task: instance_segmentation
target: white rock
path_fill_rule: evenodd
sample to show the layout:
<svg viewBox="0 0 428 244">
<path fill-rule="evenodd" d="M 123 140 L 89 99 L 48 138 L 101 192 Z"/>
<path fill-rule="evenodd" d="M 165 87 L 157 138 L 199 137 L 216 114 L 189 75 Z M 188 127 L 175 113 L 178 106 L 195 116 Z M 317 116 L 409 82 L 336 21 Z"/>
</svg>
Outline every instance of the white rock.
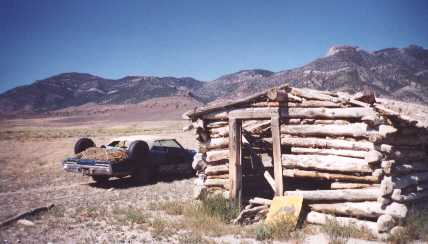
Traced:
<svg viewBox="0 0 428 244">
<path fill-rule="evenodd" d="M 26 226 L 35 226 L 35 223 L 29 220 L 24 219 L 20 219 L 17 221 L 17 225 L 18 224 Z"/>
</svg>

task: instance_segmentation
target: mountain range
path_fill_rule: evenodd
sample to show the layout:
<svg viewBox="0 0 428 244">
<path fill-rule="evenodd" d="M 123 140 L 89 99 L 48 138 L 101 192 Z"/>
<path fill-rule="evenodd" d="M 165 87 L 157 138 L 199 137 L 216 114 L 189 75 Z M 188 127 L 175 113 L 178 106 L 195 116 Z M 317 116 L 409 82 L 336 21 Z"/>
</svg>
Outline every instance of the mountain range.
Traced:
<svg viewBox="0 0 428 244">
<path fill-rule="evenodd" d="M 322 90 L 329 90 L 342 91 L 353 93 L 368 87 L 375 91 L 377 96 L 409 102 L 428 104 L 428 49 L 414 45 L 403 48 L 389 48 L 371 52 L 352 46 L 334 46 L 330 48 L 325 56 L 317 59 L 301 67 L 275 72 L 260 69 L 244 70 L 234 73 L 225 75 L 211 81 L 202 81 L 188 77 L 179 78 L 173 77 L 138 76 L 127 76 L 120 79 L 108 79 L 89 74 L 72 72 L 56 75 L 43 80 L 39 80 L 29 85 L 17 87 L 0 94 L 0 113 L 4 116 L 15 116 L 41 114 L 89 104 L 100 105 L 112 105 L 139 104 L 149 100 L 168 97 L 185 97 L 186 103 L 192 100 L 198 105 L 218 100 L 231 99 L 244 96 L 275 86 L 286 83 L 296 87 L 305 87 Z"/>
</svg>

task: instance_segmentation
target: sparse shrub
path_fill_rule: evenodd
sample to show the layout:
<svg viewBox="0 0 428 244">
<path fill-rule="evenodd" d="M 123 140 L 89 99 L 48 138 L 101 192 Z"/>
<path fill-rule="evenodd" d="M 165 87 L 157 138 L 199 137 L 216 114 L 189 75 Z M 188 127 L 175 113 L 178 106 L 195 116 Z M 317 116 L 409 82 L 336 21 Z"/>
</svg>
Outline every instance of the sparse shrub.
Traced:
<svg viewBox="0 0 428 244">
<path fill-rule="evenodd" d="M 237 217 L 239 213 L 239 209 L 235 207 L 230 204 L 229 200 L 226 199 L 219 195 L 218 195 L 211 197 L 207 198 L 202 201 L 202 211 L 205 211 L 207 215 L 214 216 L 212 217 L 217 217 L 224 222 L 227 223 L 231 222 L 233 219 Z"/>
<path fill-rule="evenodd" d="M 153 229 L 151 233 L 155 239 L 162 239 L 163 237 L 167 237 L 173 234 L 174 228 L 170 223 L 163 219 L 156 217 L 151 222 L 151 226 Z"/>
<path fill-rule="evenodd" d="M 201 202 L 190 202 L 186 204 L 183 210 L 183 213 L 185 220 L 182 222 L 183 228 L 188 229 L 196 233 L 200 233 L 217 236 L 227 234 L 242 234 L 245 230 L 241 226 L 237 226 L 228 224 L 235 214 L 230 214 L 230 209 L 234 209 L 229 206 L 229 202 L 224 199 L 219 199 L 215 199 L 207 200 L 208 206 Z"/>
<path fill-rule="evenodd" d="M 199 232 L 206 233 L 214 235 L 219 235 L 227 233 L 227 226 L 217 217 L 208 214 L 205 210 L 201 203 L 193 202 L 185 208 L 183 214 L 186 220 L 182 223 L 186 226 L 186 228 L 191 230 L 195 232 Z"/>
<path fill-rule="evenodd" d="M 358 232 L 362 231 L 356 228 L 357 227 L 351 226 L 341 225 L 341 224 L 334 220 L 329 220 L 326 224 L 321 226 L 322 231 L 327 234 L 329 241 L 330 244 L 342 244 L 346 243 L 349 239 L 350 237 L 359 235 Z"/>
<path fill-rule="evenodd" d="M 295 227 L 293 221 L 289 218 L 283 218 L 279 220 L 268 224 L 264 223 L 257 226 L 255 232 L 257 241 L 258 240 L 286 240 L 291 238 L 296 234 L 294 233 Z"/>
<path fill-rule="evenodd" d="M 179 221 L 180 222 L 174 223 L 174 228 L 179 228 L 191 231 L 192 235 L 200 235 L 205 234 L 217 236 L 225 234 L 253 234 L 254 232 L 249 233 L 248 228 L 242 228 L 244 227 L 228 224 L 235 218 L 239 212 L 238 210 L 230 205 L 228 200 L 220 196 L 218 197 L 214 197 L 207 199 L 202 202 L 198 201 L 167 201 L 149 205 L 148 207 L 152 210 L 161 210 L 170 215 L 183 215 L 184 218 Z"/>
</svg>

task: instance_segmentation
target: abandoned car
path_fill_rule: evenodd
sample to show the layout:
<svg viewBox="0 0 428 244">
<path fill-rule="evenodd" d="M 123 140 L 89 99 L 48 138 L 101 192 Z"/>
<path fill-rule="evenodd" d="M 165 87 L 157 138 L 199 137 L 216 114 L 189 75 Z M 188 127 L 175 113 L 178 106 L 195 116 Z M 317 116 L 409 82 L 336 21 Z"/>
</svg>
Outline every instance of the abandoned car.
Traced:
<svg viewBox="0 0 428 244">
<path fill-rule="evenodd" d="M 130 176 L 140 183 L 144 183 L 153 182 L 158 174 L 167 171 L 182 172 L 186 174 L 192 172 L 191 164 L 195 151 L 186 149 L 173 138 L 166 138 L 146 136 L 129 136 L 112 139 L 109 144 L 96 147 L 95 143 L 90 138 L 82 138 L 77 141 L 74 148 L 75 156 L 63 160 L 63 169 L 68 172 L 80 173 L 90 176 L 98 183 L 105 183 L 112 177 L 123 177 Z"/>
</svg>

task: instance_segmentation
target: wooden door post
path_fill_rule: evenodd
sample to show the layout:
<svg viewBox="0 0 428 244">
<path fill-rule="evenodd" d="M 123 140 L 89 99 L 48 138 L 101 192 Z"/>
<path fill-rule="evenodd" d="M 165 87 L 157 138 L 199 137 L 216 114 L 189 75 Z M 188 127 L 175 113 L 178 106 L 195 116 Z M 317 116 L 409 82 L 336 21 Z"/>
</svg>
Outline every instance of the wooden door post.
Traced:
<svg viewBox="0 0 428 244">
<path fill-rule="evenodd" d="M 275 195 L 278 196 L 283 196 L 284 192 L 283 185 L 283 174 L 281 148 L 280 124 L 280 118 L 279 113 L 274 113 L 271 118 L 271 126 L 272 138 L 273 152 L 274 170 L 275 190 L 276 188 Z"/>
<path fill-rule="evenodd" d="M 229 199 L 234 205 L 236 207 L 241 208 L 242 183 L 242 176 L 241 153 L 241 137 L 242 137 L 241 133 L 242 121 L 234 118 L 229 118 L 229 168 L 230 186 Z"/>
</svg>

